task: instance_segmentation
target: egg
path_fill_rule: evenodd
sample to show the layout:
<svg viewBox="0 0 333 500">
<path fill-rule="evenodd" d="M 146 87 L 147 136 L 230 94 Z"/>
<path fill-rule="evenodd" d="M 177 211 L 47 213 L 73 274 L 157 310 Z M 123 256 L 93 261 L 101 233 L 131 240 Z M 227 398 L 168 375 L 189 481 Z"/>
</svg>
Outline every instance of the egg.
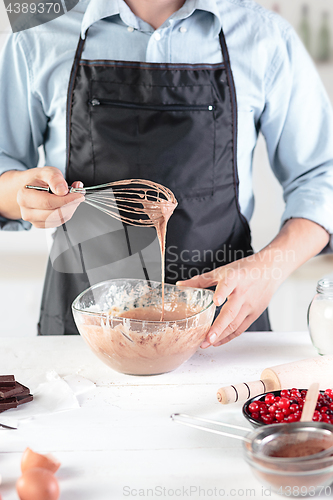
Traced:
<svg viewBox="0 0 333 500">
<path fill-rule="evenodd" d="M 56 478 L 51 471 L 41 468 L 31 468 L 24 472 L 21 477 L 17 480 L 16 489 L 20 500 L 57 500 L 60 494 L 58 482 Z"/>
<path fill-rule="evenodd" d="M 61 464 L 51 455 L 46 455 L 40 454 L 35 452 L 27 447 L 22 456 L 21 461 L 21 470 L 23 474 L 26 471 L 31 468 L 44 468 L 49 470 L 54 473 L 58 470 Z"/>
</svg>

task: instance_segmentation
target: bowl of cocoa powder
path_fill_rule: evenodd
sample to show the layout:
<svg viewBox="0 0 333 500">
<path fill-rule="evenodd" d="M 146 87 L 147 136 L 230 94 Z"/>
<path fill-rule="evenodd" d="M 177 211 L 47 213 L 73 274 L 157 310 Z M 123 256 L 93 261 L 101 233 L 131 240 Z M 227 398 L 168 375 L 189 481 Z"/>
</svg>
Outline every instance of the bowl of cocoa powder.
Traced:
<svg viewBox="0 0 333 500">
<path fill-rule="evenodd" d="M 295 423 L 273 424 L 263 426 L 252 432 L 248 440 L 244 442 L 245 458 L 255 476 L 273 492 L 286 496 L 313 496 L 333 482 L 333 425 L 322 422 L 293 422 Z"/>
</svg>

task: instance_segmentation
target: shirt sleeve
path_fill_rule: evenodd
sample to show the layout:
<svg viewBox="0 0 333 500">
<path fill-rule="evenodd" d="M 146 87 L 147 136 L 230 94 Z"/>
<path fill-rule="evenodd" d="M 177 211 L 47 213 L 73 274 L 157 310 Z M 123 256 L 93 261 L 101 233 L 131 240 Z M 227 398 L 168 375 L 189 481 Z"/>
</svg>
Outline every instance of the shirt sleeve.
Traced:
<svg viewBox="0 0 333 500">
<path fill-rule="evenodd" d="M 32 67 L 28 57 L 29 51 L 25 45 L 22 35 L 20 34 L 10 35 L 2 51 L 0 59 L 0 175 L 9 170 L 23 170 L 38 166 L 38 148 L 43 142 L 43 138 L 47 125 L 47 118 L 44 114 L 41 99 L 33 90 L 33 82 Z M 0 216 L 0 230 L 15 230 L 30 229 L 31 223 L 21 220 L 13 221 Z"/>
<path fill-rule="evenodd" d="M 277 53 L 271 65 L 271 73 L 266 75 L 266 99 L 265 108 L 260 119 L 261 130 L 266 140 L 269 159 L 273 172 L 283 188 L 286 205 L 282 218 L 282 224 L 290 218 L 304 218 L 314 221 L 326 229 L 331 236 L 331 248 L 333 246 L 333 116 L 331 104 L 315 67 L 310 57 L 293 29 L 289 27 L 286 33 L 286 41 Z"/>
</svg>

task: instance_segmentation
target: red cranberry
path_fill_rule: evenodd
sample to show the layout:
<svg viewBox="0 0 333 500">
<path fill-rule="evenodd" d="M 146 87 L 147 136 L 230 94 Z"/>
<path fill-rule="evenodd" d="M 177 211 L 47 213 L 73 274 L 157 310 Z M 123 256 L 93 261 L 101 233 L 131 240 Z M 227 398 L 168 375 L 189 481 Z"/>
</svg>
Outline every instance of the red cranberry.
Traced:
<svg viewBox="0 0 333 500">
<path fill-rule="evenodd" d="M 273 421 L 273 416 L 269 415 L 262 415 L 262 421 L 266 424 L 271 424 Z"/>
<path fill-rule="evenodd" d="M 290 391 L 288 390 L 281 390 L 280 395 L 280 396 L 284 398 L 288 398 L 290 395 Z"/>
<path fill-rule="evenodd" d="M 277 404 L 279 408 L 284 409 L 288 409 L 290 405 L 290 400 L 286 398 L 281 398 L 278 402 Z"/>
<path fill-rule="evenodd" d="M 268 393 L 265 397 L 265 403 L 270 405 L 273 404 L 275 398 L 274 394 L 270 393 Z"/>
<path fill-rule="evenodd" d="M 284 415 L 281 411 L 277 411 L 275 414 L 275 419 L 278 421 L 282 421 L 284 419 Z"/>
<path fill-rule="evenodd" d="M 248 408 L 251 413 L 256 412 L 258 412 L 259 408 L 259 406 L 257 402 L 253 402 L 249 404 Z"/>
<path fill-rule="evenodd" d="M 292 413 L 294 413 L 299 410 L 299 405 L 297 404 L 291 404 L 289 408 Z"/>
<path fill-rule="evenodd" d="M 321 421 L 322 416 L 319 411 L 316 410 L 313 415 L 313 419 L 311 420 L 316 421 Z"/>
<path fill-rule="evenodd" d="M 257 412 L 253 412 L 252 414 L 251 412 L 251 417 L 257 420 L 258 418 L 259 420 L 259 413 Z"/>
</svg>

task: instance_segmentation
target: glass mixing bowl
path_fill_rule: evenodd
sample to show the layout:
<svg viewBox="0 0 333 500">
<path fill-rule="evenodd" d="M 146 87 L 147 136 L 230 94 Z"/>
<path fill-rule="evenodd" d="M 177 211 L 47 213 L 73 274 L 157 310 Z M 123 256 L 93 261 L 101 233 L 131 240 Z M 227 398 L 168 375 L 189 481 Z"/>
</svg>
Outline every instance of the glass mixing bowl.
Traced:
<svg viewBox="0 0 333 500">
<path fill-rule="evenodd" d="M 160 321 L 162 309 L 162 283 L 135 279 L 115 279 L 96 284 L 81 293 L 74 301 L 72 305 L 73 316 L 79 332 L 93 352 L 104 362 L 116 371 L 134 375 L 148 375 L 165 373 L 174 370 L 191 357 L 204 340 L 214 318 L 215 308 L 213 301 L 213 292 L 209 290 L 183 287 L 165 284 L 165 321 Z M 133 319 L 119 316 L 130 312 L 139 313 L 154 312 L 155 320 L 146 319 L 140 314 L 143 319 Z"/>
</svg>

